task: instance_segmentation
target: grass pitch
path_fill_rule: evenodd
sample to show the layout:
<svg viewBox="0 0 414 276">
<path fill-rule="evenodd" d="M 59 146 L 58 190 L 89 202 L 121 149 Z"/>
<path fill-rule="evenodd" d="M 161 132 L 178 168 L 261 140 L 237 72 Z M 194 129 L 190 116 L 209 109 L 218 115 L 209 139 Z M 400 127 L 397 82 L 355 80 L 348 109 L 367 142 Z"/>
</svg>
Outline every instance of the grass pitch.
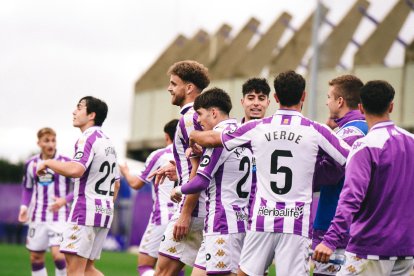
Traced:
<svg viewBox="0 0 414 276">
<path fill-rule="evenodd" d="M 9 276 L 20 276 L 31 275 L 31 267 L 29 261 L 29 252 L 23 245 L 0 244 L 0 275 Z M 124 252 L 111 252 L 103 251 L 100 260 L 96 262 L 96 267 L 106 275 L 109 276 L 132 276 L 137 275 L 136 267 L 137 263 L 137 255 Z M 46 252 L 46 266 L 49 276 L 55 275 L 55 270 L 53 261 L 50 252 Z M 269 272 L 269 276 L 275 276 L 274 266 L 272 266 Z M 191 275 L 191 267 L 186 267 L 186 275 Z"/>
</svg>

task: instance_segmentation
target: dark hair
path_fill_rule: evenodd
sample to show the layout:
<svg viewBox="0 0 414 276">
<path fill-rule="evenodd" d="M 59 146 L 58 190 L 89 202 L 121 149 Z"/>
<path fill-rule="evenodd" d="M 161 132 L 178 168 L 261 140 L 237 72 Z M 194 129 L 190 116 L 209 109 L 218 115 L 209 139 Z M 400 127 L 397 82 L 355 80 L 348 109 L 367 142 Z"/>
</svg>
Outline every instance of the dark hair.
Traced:
<svg viewBox="0 0 414 276">
<path fill-rule="evenodd" d="M 192 83 L 200 89 L 201 91 L 209 85 L 210 81 L 208 74 L 208 69 L 204 65 L 192 60 L 187 60 L 183 61 L 177 62 L 170 67 L 167 74 L 170 75 L 175 75 L 182 79 L 184 82 L 188 82 Z"/>
<path fill-rule="evenodd" d="M 174 119 L 170 121 L 164 126 L 164 131 L 169 137 L 173 142 L 174 138 L 178 122 L 180 121 L 176 119 Z"/>
<path fill-rule="evenodd" d="M 102 125 L 105 120 L 107 116 L 108 111 L 108 107 L 106 103 L 103 101 L 97 98 L 90 96 L 85 96 L 79 100 L 79 104 L 82 100 L 85 100 L 85 102 L 87 114 L 89 114 L 93 112 L 95 113 L 94 125 L 97 126 L 102 126 Z"/>
<path fill-rule="evenodd" d="M 270 91 L 270 87 L 266 79 L 264 78 L 250 78 L 243 84 L 242 89 L 243 96 L 251 92 L 258 93 L 256 94 L 262 93 L 266 95 L 267 96 L 269 96 Z"/>
<path fill-rule="evenodd" d="M 394 98 L 395 93 L 394 89 L 388 82 L 381 80 L 373 80 L 375 81 L 370 81 L 365 84 L 361 89 L 360 95 L 363 108 L 367 113 L 377 115 L 382 115 L 386 112 Z"/>
<path fill-rule="evenodd" d="M 274 80 L 274 84 L 275 92 L 279 100 L 281 105 L 288 107 L 295 105 L 299 103 L 302 97 L 305 87 L 306 83 L 304 78 L 299 74 L 291 70 L 278 74 Z"/>
<path fill-rule="evenodd" d="M 351 75 L 344 75 L 333 79 L 329 83 L 330 86 L 334 86 L 337 88 L 334 93 L 335 99 L 342 97 L 345 101 L 347 105 L 350 109 L 357 109 L 360 102 L 360 90 L 363 85 L 363 83 L 360 79 L 355 76 Z"/>
<path fill-rule="evenodd" d="M 219 109 L 226 114 L 229 114 L 232 108 L 232 105 L 230 97 L 225 91 L 219 88 L 212 88 L 200 94 L 195 100 L 193 108 L 196 110 L 203 108 L 207 109 L 213 107 L 215 107 Z"/>
</svg>

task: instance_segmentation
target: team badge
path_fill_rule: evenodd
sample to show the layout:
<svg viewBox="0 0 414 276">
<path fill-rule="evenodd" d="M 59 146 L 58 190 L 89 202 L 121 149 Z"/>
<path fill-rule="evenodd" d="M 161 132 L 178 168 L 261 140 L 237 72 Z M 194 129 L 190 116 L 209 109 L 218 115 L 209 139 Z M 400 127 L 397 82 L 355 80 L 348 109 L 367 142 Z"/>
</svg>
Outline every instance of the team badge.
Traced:
<svg viewBox="0 0 414 276">
<path fill-rule="evenodd" d="M 170 247 L 167 251 L 171 252 L 172 253 L 176 253 L 177 251 L 175 247 Z"/>
<path fill-rule="evenodd" d="M 217 263 L 216 267 L 222 269 L 226 268 L 227 266 L 225 263 L 220 261 L 220 262 Z"/>
<path fill-rule="evenodd" d="M 80 160 L 83 156 L 83 152 L 80 151 L 76 153 L 74 157 L 75 160 Z"/>
<path fill-rule="evenodd" d="M 225 243 L 225 240 L 222 238 L 218 238 L 216 241 L 217 244 L 221 245 Z"/>
<path fill-rule="evenodd" d="M 206 155 L 205 154 L 202 158 L 202 159 L 199 166 L 202 167 L 206 167 L 210 162 L 210 157 Z"/>
<path fill-rule="evenodd" d="M 54 182 L 54 175 L 48 171 L 47 171 L 45 175 L 39 176 L 38 177 L 38 183 L 42 186 L 47 186 Z"/>
<path fill-rule="evenodd" d="M 221 257 L 225 256 L 226 255 L 224 250 L 220 249 L 219 249 L 215 255 Z"/>
</svg>

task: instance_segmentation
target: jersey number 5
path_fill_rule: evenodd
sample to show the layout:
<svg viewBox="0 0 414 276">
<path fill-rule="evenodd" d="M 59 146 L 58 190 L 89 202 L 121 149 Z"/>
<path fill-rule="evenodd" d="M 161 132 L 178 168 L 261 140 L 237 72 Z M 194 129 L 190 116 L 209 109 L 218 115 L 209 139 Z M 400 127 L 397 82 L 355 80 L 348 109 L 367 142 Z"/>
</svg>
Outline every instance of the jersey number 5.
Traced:
<svg viewBox="0 0 414 276">
<path fill-rule="evenodd" d="M 271 180 L 270 184 L 271 188 L 274 193 L 282 195 L 287 193 L 291 190 L 292 186 L 292 172 L 290 168 L 283 166 L 282 166 L 278 168 L 278 157 L 293 157 L 291 151 L 281 150 L 276 150 L 272 153 L 271 158 L 271 162 L 270 173 L 273 174 L 284 173 L 285 175 L 285 184 L 283 188 L 278 187 L 276 182 Z"/>
<path fill-rule="evenodd" d="M 113 173 L 116 165 L 115 163 L 112 163 L 112 167 L 108 161 L 106 161 L 102 163 L 99 170 L 101 172 L 105 172 L 105 175 L 98 181 L 97 182 L 95 186 L 95 192 L 102 195 L 107 195 L 108 191 L 99 188 L 100 185 L 105 182 L 110 173 Z M 115 178 L 112 178 L 110 184 L 109 191 L 109 195 L 112 196 L 114 195 L 114 192 L 112 191 L 112 187 L 115 182 Z"/>
</svg>

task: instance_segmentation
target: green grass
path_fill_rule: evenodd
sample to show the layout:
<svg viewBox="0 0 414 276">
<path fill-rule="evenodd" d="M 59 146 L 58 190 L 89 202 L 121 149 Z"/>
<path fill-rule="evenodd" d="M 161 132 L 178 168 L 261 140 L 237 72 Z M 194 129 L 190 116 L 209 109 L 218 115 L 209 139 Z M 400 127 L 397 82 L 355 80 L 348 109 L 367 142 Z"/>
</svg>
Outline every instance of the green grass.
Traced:
<svg viewBox="0 0 414 276">
<path fill-rule="evenodd" d="M 20 245 L 0 244 L 0 275 L 15 276 L 30 275 L 31 271 L 29 260 L 29 253 L 24 245 Z M 137 259 L 137 255 L 124 252 L 102 252 L 101 259 L 96 262 L 96 267 L 108 276 L 130 276 L 137 275 L 136 269 Z M 49 252 L 46 255 L 46 265 L 49 276 L 53 276 L 55 270 L 53 261 Z M 275 276 L 274 266 L 272 266 L 270 270 L 269 276 Z M 186 267 L 186 275 L 191 275 L 191 267 Z"/>
</svg>

